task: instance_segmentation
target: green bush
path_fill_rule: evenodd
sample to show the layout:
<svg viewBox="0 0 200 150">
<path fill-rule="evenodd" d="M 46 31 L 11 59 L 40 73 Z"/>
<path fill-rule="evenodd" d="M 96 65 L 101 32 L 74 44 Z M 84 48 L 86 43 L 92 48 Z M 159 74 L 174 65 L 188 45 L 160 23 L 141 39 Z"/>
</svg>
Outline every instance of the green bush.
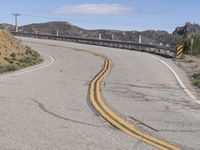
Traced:
<svg viewBox="0 0 200 150">
<path fill-rule="evenodd" d="M 43 61 L 39 54 L 38 53 L 34 51 L 29 48 L 26 51 L 26 55 L 21 56 L 21 59 L 17 58 L 15 53 L 10 54 L 10 57 L 4 57 L 4 61 L 5 60 L 10 63 L 7 65 L 0 65 L 0 73 L 10 72 L 13 71 L 23 68 L 37 64 L 41 63 Z"/>
<path fill-rule="evenodd" d="M 4 57 L 4 61 L 5 60 L 11 64 L 15 63 L 14 62 L 13 60 L 7 57 Z"/>
<path fill-rule="evenodd" d="M 200 35 L 197 35 L 192 37 L 194 40 L 192 51 L 193 55 L 200 55 Z"/>
<path fill-rule="evenodd" d="M 200 55 L 200 35 L 196 35 L 198 34 L 190 36 L 186 34 L 187 35 L 184 35 L 183 37 L 177 36 L 179 37 L 175 38 L 174 42 L 175 41 L 174 43 L 177 45 L 183 43 L 184 43 L 185 47 L 184 51 L 185 51 L 186 54 L 199 55 Z M 192 48 L 191 45 L 191 39 L 195 40 L 194 41 L 193 44 Z M 191 47 L 192 49 L 192 50 L 191 52 Z"/>
<path fill-rule="evenodd" d="M 194 84 L 200 88 L 200 73 L 195 73 L 193 76 L 194 80 Z"/>
<path fill-rule="evenodd" d="M 183 43 L 183 37 L 182 37 L 177 34 L 175 36 L 174 34 L 171 45 L 175 46 L 179 45 Z"/>
<path fill-rule="evenodd" d="M 15 58 L 16 57 L 16 53 L 14 53 L 10 54 L 11 57 Z"/>
<path fill-rule="evenodd" d="M 3 66 L 0 66 L 0 73 L 9 72 L 13 71 L 18 70 L 18 67 L 15 65 L 7 65 Z"/>
<path fill-rule="evenodd" d="M 25 53 L 27 55 L 29 55 L 30 54 L 31 56 L 33 51 L 29 49 L 27 49 Z"/>
</svg>

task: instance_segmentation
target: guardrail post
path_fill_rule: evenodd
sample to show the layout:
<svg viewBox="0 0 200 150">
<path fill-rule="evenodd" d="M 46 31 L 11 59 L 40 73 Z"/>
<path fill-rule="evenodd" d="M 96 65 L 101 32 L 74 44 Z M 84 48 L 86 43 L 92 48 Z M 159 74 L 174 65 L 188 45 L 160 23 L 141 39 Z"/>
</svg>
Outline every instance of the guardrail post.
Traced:
<svg viewBox="0 0 200 150">
<path fill-rule="evenodd" d="M 102 38 L 102 36 L 100 32 L 99 34 L 99 40 L 103 39 Z"/>
<path fill-rule="evenodd" d="M 142 43 L 142 37 L 140 33 L 139 38 L 139 43 Z"/>
</svg>

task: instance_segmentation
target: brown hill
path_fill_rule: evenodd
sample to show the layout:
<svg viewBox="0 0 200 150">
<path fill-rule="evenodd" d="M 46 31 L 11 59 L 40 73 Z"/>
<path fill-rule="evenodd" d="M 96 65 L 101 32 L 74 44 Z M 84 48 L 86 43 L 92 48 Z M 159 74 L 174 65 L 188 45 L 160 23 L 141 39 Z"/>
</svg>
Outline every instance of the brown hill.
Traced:
<svg viewBox="0 0 200 150">
<path fill-rule="evenodd" d="M 10 33 L 4 30 L 1 30 L 0 33 L 0 65 L 5 64 L 11 64 L 4 58 L 9 58 L 11 54 L 15 53 L 18 56 L 15 56 L 19 58 L 21 57 L 25 54 L 26 50 L 26 48 L 16 39 L 12 37 Z"/>
<path fill-rule="evenodd" d="M 41 56 L 36 52 L 32 50 L 28 47 L 23 46 L 20 41 L 12 37 L 12 36 L 8 31 L 4 30 L 0 30 L 0 73 L 2 73 L 16 70 L 29 66 L 40 63 L 43 60 L 39 57 Z"/>
<path fill-rule="evenodd" d="M 57 30 L 59 31 L 59 35 L 68 36 L 74 36 L 92 38 L 99 38 L 99 34 L 101 34 L 102 39 L 111 39 L 116 40 L 129 41 L 138 42 L 138 38 L 140 33 L 142 36 L 142 42 L 144 43 L 148 43 L 161 44 L 159 43 L 167 44 L 171 44 L 172 35 L 165 31 L 159 31 L 149 30 L 142 32 L 134 31 L 130 31 L 110 30 L 88 30 L 72 25 L 71 24 L 67 22 L 57 21 L 52 21 L 54 22 L 41 23 L 37 24 L 33 24 L 22 26 L 19 29 L 20 31 L 47 34 L 54 34 L 54 36 L 57 32 Z"/>
<path fill-rule="evenodd" d="M 99 38 L 99 34 L 101 34 L 102 39 L 111 39 L 116 40 L 129 41 L 138 42 L 138 39 L 139 35 L 142 35 L 142 42 L 144 43 L 161 44 L 159 43 L 174 45 L 174 40 L 175 36 L 173 35 L 177 35 L 182 36 L 186 34 L 190 35 L 195 34 L 200 34 L 200 25 L 194 23 L 194 24 L 188 22 L 183 26 L 179 27 L 178 26 L 172 34 L 167 33 L 169 32 L 157 30 L 159 31 L 152 30 L 148 30 L 140 32 L 138 31 L 129 31 L 111 30 L 107 30 L 103 29 L 99 30 L 87 30 L 76 26 L 64 21 L 53 21 L 51 22 L 41 23 L 35 24 L 31 24 L 19 27 L 19 31 L 26 32 L 38 33 L 47 34 L 51 34 L 55 35 L 57 34 L 57 30 L 59 31 L 59 35 L 66 36 L 75 36 L 80 37 L 95 38 Z M 14 31 L 15 29 L 16 28 L 12 25 L 8 24 L 0 24 L 0 28 L 5 28 Z"/>
</svg>

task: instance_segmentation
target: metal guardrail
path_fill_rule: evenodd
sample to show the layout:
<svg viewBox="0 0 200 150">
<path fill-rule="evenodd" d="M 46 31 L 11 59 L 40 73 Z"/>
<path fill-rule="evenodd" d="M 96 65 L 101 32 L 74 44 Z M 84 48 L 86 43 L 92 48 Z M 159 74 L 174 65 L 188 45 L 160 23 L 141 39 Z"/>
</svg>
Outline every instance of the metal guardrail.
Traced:
<svg viewBox="0 0 200 150">
<path fill-rule="evenodd" d="M 161 55 L 167 57 L 176 57 L 176 47 L 165 46 L 150 44 L 140 43 L 125 41 L 107 40 L 100 39 L 84 38 L 69 36 L 60 36 L 43 34 L 39 34 L 23 32 L 10 32 L 15 36 L 30 37 L 42 39 L 47 39 L 63 41 L 80 43 L 85 44 L 95 45 L 102 46 L 117 48 L 133 50 L 142 51 L 156 54 Z"/>
</svg>

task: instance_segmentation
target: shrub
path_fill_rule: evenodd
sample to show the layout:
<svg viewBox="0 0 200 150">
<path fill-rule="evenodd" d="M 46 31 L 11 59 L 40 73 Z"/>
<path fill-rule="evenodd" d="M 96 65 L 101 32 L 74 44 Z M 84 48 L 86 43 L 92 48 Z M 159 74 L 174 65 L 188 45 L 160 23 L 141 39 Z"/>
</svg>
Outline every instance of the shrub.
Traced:
<svg viewBox="0 0 200 150">
<path fill-rule="evenodd" d="M 200 73 L 195 73 L 193 76 L 194 80 L 194 84 L 200 88 Z"/>
<path fill-rule="evenodd" d="M 11 57 L 15 58 L 16 57 L 16 53 L 14 53 L 10 54 Z"/>
<path fill-rule="evenodd" d="M 190 36 L 186 34 L 187 35 L 182 36 L 184 37 L 177 36 L 175 39 L 175 43 L 174 41 L 175 45 L 181 44 L 179 43 L 184 43 L 185 47 L 185 50 L 184 50 L 186 54 L 199 55 L 200 55 L 200 35 L 196 35 L 198 34 Z M 194 40 L 192 50 L 191 52 L 191 39 L 192 39 Z"/>
<path fill-rule="evenodd" d="M 39 54 L 36 52 L 32 50 L 28 49 L 26 51 L 26 55 L 21 55 L 20 53 L 21 57 L 20 55 L 21 58 L 17 58 L 16 55 L 17 55 L 16 53 L 14 53 L 10 54 L 10 57 L 4 57 L 4 61 L 5 60 L 11 64 L 7 65 L 1 65 L 0 63 L 0 73 L 3 73 L 17 70 L 23 68 L 37 64 L 38 64 L 43 61 Z M 18 56 L 19 54 L 18 52 L 18 54 Z"/>
<path fill-rule="evenodd" d="M 30 55 L 28 54 L 32 55 L 32 50 L 27 49 L 25 53 L 26 55 Z"/>
<path fill-rule="evenodd" d="M 5 60 L 11 64 L 13 64 L 14 61 L 7 57 L 4 57 L 4 61 Z"/>
<path fill-rule="evenodd" d="M 197 35 L 192 37 L 194 40 L 192 51 L 193 54 L 195 55 L 199 55 L 200 53 L 200 35 Z"/>
<path fill-rule="evenodd" d="M 14 71 L 18 69 L 18 67 L 14 65 L 7 65 L 3 66 L 0 66 L 0 73 L 9 72 Z"/>
</svg>

